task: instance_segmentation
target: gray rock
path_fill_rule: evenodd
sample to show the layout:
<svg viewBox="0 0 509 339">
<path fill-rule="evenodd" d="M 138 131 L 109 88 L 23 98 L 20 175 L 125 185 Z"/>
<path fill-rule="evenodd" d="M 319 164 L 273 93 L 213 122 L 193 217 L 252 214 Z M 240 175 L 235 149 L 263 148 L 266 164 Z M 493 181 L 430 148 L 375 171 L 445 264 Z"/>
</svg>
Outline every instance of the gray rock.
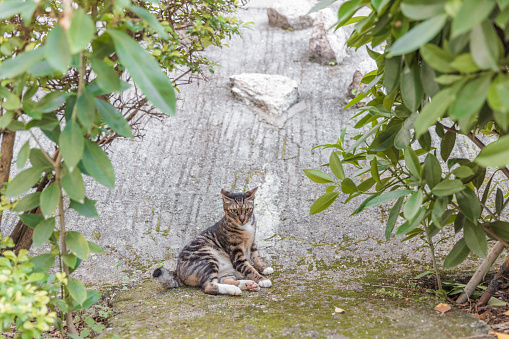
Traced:
<svg viewBox="0 0 509 339">
<path fill-rule="evenodd" d="M 347 91 L 348 91 L 346 96 L 348 99 L 352 99 L 361 93 L 364 92 L 367 87 L 367 84 L 361 83 L 362 78 L 368 73 L 378 68 L 377 67 L 376 62 L 372 59 L 367 59 L 362 62 L 358 64 L 357 68 L 352 78 L 352 81 L 348 87 Z M 365 106 L 365 102 L 360 102 L 356 104 L 357 108 Z"/>
<path fill-rule="evenodd" d="M 232 91 L 234 95 L 248 105 L 254 105 L 271 115 L 280 116 L 299 100 L 298 83 L 296 81 L 284 76 L 253 73 L 242 73 L 244 74 L 234 75 L 229 78 L 232 86 Z"/>
<path fill-rule="evenodd" d="M 347 37 L 342 27 L 335 31 L 333 27 L 337 21 L 332 10 L 327 8 L 319 11 L 313 23 L 313 32 L 309 41 L 310 59 L 323 64 L 328 64 L 332 62 L 340 64 L 346 56 L 346 45 Z"/>
<path fill-rule="evenodd" d="M 311 7 L 310 3 L 305 0 L 278 0 L 269 7 L 267 9 L 267 13 L 270 25 L 286 29 L 298 30 L 310 27 L 312 27 L 314 14 L 307 14 Z"/>
</svg>

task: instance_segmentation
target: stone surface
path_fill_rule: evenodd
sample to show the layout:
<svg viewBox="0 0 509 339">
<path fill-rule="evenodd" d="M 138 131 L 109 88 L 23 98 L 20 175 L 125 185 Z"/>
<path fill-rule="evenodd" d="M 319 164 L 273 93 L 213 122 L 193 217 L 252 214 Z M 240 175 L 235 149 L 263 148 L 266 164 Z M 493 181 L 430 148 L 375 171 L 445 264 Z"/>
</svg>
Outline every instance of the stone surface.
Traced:
<svg viewBox="0 0 509 339">
<path fill-rule="evenodd" d="M 333 27 L 337 21 L 337 19 L 331 9 L 326 8 L 318 12 L 313 23 L 313 32 L 311 37 L 309 40 L 309 50 L 311 60 L 324 64 L 336 63 L 341 63 L 347 55 L 346 48 L 347 35 L 342 27 L 336 30 Z"/>
<path fill-rule="evenodd" d="M 267 14 L 270 25 L 282 28 L 283 29 L 288 29 L 297 30 L 312 27 L 314 14 L 307 14 L 311 7 L 310 3 L 306 0 L 277 0 L 272 5 L 267 8 Z"/>
<path fill-rule="evenodd" d="M 236 75 L 231 75 L 230 80 L 234 96 L 239 99 L 247 105 L 254 105 L 271 115 L 278 117 L 281 115 L 299 100 L 298 82 L 282 75 L 274 75 L 254 73 L 244 73 Z"/>
<path fill-rule="evenodd" d="M 347 99 L 352 99 L 361 93 L 363 93 L 367 87 L 368 84 L 361 83 L 362 78 L 368 73 L 378 68 L 377 67 L 376 62 L 372 59 L 366 59 L 358 65 L 356 70 L 353 75 L 352 81 L 348 87 L 347 94 Z M 365 106 L 365 102 L 361 101 L 356 104 L 356 107 L 360 107 Z"/>
</svg>

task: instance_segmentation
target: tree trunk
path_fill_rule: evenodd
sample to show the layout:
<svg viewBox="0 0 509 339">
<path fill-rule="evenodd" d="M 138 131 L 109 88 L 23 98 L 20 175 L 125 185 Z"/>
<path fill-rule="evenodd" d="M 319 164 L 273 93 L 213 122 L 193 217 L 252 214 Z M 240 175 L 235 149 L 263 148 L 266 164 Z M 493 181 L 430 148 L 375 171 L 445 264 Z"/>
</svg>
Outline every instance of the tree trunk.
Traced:
<svg viewBox="0 0 509 339">
<path fill-rule="evenodd" d="M 500 268 L 499 271 L 491 281 L 487 288 L 483 294 L 479 299 L 477 305 L 486 305 L 490 299 L 498 290 L 498 284 L 503 283 L 508 280 L 507 279 L 509 275 L 509 257 Z"/>
<path fill-rule="evenodd" d="M 10 131 L 5 129 L 2 133 L 2 140 L 0 152 L 1 153 L 0 160 L 0 189 L 4 188 L 3 187 L 3 183 L 8 181 L 10 172 L 10 168 L 13 156 L 13 148 L 15 140 L 15 132 Z M 2 219 L 2 213 L 0 210 L 0 226 Z"/>
<path fill-rule="evenodd" d="M 15 244 L 15 253 L 19 253 L 20 249 L 25 249 L 29 250 L 33 242 L 32 237 L 33 233 L 33 229 L 24 224 L 20 219 L 16 226 L 10 235 L 10 238 L 12 238 Z M 50 183 L 50 180 L 45 176 L 37 188 L 37 192 L 42 192 L 46 186 Z M 28 213 L 42 214 L 40 207 L 38 207 L 27 212 Z"/>
<path fill-rule="evenodd" d="M 10 172 L 10 168 L 13 156 L 13 148 L 15 140 L 15 132 L 10 131 L 5 129 L 2 133 L 1 153 L 0 160 L 0 190 L 3 186 L 3 183 L 8 181 Z"/>
</svg>

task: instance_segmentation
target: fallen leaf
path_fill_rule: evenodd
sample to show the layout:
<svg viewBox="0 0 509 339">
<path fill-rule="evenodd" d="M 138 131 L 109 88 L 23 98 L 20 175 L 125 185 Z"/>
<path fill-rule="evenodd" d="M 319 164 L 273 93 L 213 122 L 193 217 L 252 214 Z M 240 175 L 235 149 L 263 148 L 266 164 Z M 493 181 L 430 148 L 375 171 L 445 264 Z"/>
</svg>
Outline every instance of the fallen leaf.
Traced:
<svg viewBox="0 0 509 339">
<path fill-rule="evenodd" d="M 342 309 L 337 307 L 335 307 L 335 313 L 342 314 L 346 312 Z"/>
<path fill-rule="evenodd" d="M 441 313 L 441 315 L 444 315 L 447 311 L 451 310 L 451 306 L 447 304 L 441 303 L 440 303 L 433 309 Z"/>
<path fill-rule="evenodd" d="M 502 314 L 507 315 L 509 316 L 509 311 L 507 311 Z"/>
</svg>

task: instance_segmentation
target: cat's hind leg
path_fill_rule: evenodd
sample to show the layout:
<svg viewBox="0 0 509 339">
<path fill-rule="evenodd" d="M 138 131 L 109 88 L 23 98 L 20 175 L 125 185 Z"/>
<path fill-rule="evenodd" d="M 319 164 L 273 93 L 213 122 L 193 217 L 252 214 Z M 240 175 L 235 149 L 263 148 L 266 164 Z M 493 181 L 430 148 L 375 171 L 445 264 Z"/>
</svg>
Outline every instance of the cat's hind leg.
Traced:
<svg viewBox="0 0 509 339">
<path fill-rule="evenodd" d="M 229 276 L 221 277 L 219 281 L 222 284 L 228 284 L 232 285 L 237 286 L 242 290 L 247 290 L 255 292 L 257 292 L 260 290 L 260 286 L 255 282 L 252 280 L 236 280 L 235 276 L 233 275 L 234 276 Z"/>
<path fill-rule="evenodd" d="M 200 279 L 200 283 L 205 293 L 215 295 L 219 294 L 234 295 L 240 295 L 242 292 L 240 288 L 232 284 L 218 283 L 218 272 L 217 265 L 210 264 L 202 270 L 202 273 Z"/>
</svg>

